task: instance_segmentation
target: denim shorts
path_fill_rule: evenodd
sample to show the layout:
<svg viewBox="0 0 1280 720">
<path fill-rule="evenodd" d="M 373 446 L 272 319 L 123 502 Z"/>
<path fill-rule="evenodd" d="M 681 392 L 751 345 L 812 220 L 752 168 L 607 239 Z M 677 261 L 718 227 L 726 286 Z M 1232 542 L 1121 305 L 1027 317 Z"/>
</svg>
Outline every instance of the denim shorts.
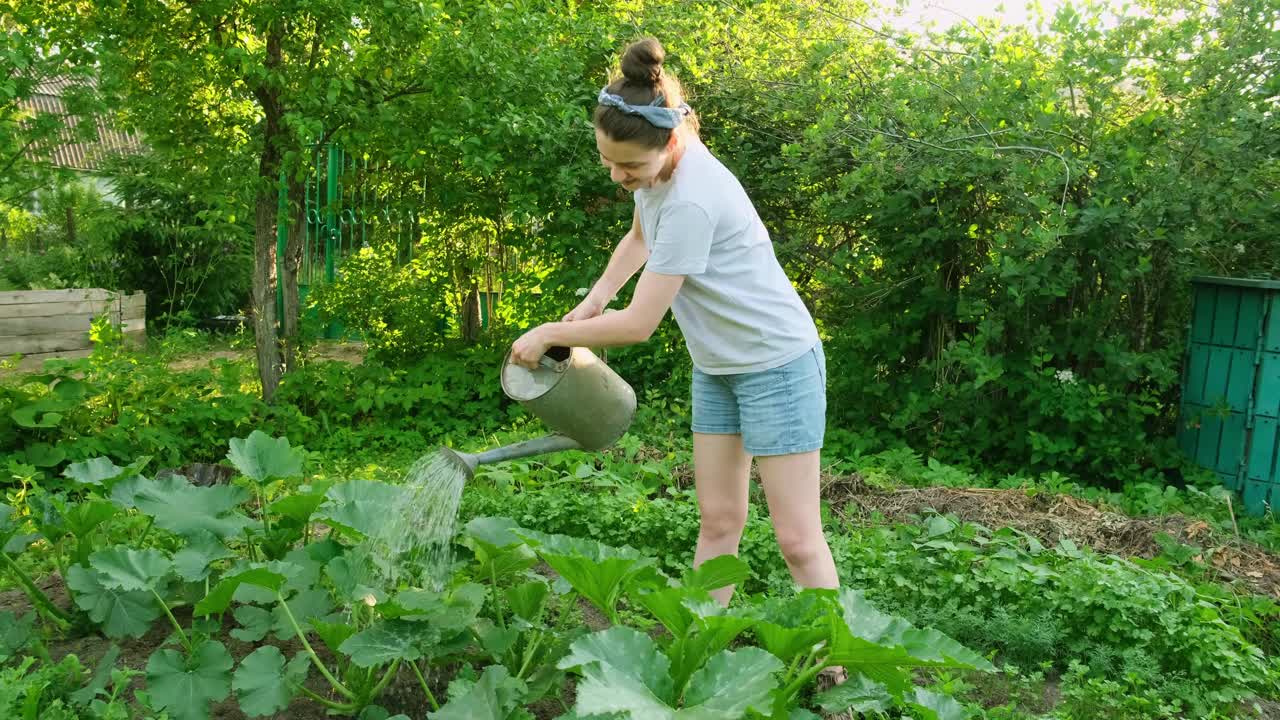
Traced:
<svg viewBox="0 0 1280 720">
<path fill-rule="evenodd" d="M 706 374 L 694 367 L 692 385 L 692 430 L 696 433 L 719 434 L 742 434 L 745 451 L 756 456 L 782 455 L 808 452 L 822 448 L 825 428 L 826 402 L 826 362 L 820 341 L 809 351 L 782 366 L 757 372 L 723 375 Z"/>
</svg>

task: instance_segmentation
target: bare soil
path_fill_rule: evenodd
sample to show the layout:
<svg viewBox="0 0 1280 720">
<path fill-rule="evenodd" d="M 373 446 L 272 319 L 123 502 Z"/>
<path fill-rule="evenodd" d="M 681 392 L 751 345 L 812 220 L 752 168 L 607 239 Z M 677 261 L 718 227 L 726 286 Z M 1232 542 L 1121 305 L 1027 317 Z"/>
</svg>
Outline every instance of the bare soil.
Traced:
<svg viewBox="0 0 1280 720">
<path fill-rule="evenodd" d="M 307 360 L 327 360 L 344 362 L 354 365 L 363 364 L 366 353 L 366 345 L 361 342 L 337 342 L 321 341 L 308 348 L 306 356 Z M 207 367 L 212 361 L 220 359 L 231 360 L 252 360 L 254 351 L 250 348 L 239 350 L 212 350 L 182 357 L 169 363 L 168 368 L 176 372 Z"/>
<path fill-rule="evenodd" d="M 1125 557 L 1154 558 L 1163 552 L 1157 537 L 1163 533 L 1180 542 L 1202 549 L 1193 559 L 1204 564 L 1218 581 L 1239 584 L 1253 593 L 1280 599 L 1280 555 L 1231 535 L 1220 534 L 1203 521 L 1179 515 L 1139 518 L 1116 512 L 1072 496 L 999 489 L 934 487 L 881 490 L 868 487 L 857 474 L 824 478 L 823 494 L 847 520 L 868 524 L 876 512 L 891 522 L 910 522 L 933 510 L 994 529 L 1010 527 L 1030 534 L 1049 546 L 1065 539 L 1098 552 Z"/>
</svg>

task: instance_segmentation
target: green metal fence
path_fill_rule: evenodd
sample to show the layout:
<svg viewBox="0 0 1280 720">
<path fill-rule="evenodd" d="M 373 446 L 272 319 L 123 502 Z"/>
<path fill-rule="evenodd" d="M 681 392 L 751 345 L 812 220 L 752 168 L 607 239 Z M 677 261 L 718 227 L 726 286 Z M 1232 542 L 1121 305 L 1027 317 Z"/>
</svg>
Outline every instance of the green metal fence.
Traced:
<svg viewBox="0 0 1280 720">
<path fill-rule="evenodd" d="M 1178 441 L 1184 454 L 1206 468 L 1213 470 L 1227 487 L 1242 493 L 1247 512 L 1261 515 L 1267 507 L 1280 504 L 1280 310 L 1280 281 L 1208 277 L 1193 277 L 1194 305 L 1189 344 L 1184 363 Z"/>
<path fill-rule="evenodd" d="M 334 280 L 343 258 L 362 247 L 389 241 L 395 241 L 401 263 L 412 259 L 415 245 L 421 237 L 421 209 L 425 203 L 425 187 L 422 182 L 412 183 L 391 176 L 385 163 L 371 161 L 368 156 L 352 154 L 335 143 L 312 146 L 304 202 L 305 229 L 298 279 L 300 304 L 304 304 L 309 293 L 316 287 Z M 278 258 L 283 258 L 289 226 L 281 222 L 278 233 Z M 280 209 L 286 216 L 288 203 L 285 177 L 281 174 Z M 329 337 L 341 335 L 341 327 L 329 327 L 324 334 Z M 278 304 L 282 289 L 278 287 Z"/>
</svg>

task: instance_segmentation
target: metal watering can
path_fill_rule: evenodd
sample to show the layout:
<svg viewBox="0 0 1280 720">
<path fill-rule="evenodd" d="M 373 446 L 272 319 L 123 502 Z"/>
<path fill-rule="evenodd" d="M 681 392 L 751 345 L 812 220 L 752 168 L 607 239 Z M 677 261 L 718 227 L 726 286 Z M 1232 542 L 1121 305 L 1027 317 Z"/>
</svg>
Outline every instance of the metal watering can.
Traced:
<svg viewBox="0 0 1280 720">
<path fill-rule="evenodd" d="M 571 449 L 600 450 L 613 444 L 625 433 L 634 418 L 636 403 L 634 389 L 586 347 L 556 347 L 549 348 L 535 370 L 512 364 L 509 353 L 504 359 L 500 375 L 503 392 L 538 417 L 553 433 L 541 437 L 492 449 L 471 455 L 444 446 L 439 450 L 465 472 L 469 480 L 479 465 Z"/>
</svg>

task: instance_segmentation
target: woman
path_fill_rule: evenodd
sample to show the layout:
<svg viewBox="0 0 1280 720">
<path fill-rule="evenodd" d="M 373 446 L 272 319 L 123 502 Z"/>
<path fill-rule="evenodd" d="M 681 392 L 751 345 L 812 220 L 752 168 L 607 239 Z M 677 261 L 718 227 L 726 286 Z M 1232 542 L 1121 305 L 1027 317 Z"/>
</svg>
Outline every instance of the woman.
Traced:
<svg viewBox="0 0 1280 720">
<path fill-rule="evenodd" d="M 724 554 L 736 554 L 747 517 L 750 464 L 755 457 L 779 545 L 796 584 L 807 587 L 837 588 L 837 572 L 821 526 L 819 503 L 819 459 L 825 424 L 825 361 L 815 324 L 774 255 L 770 237 L 739 182 L 699 141 L 696 120 L 676 79 L 663 71 L 664 50 L 655 39 L 630 44 L 621 60 L 621 76 L 602 90 L 593 119 L 600 158 L 613 180 L 635 194 L 633 226 L 616 247 L 606 269 L 584 300 L 559 322 L 544 324 L 526 333 L 512 345 L 511 361 L 533 368 L 551 346 L 622 346 L 646 341 L 672 308 L 695 366 L 692 386 L 695 486 L 702 521 L 693 565 Z M 643 266 L 631 303 L 619 312 L 601 314 L 607 302 Z M 712 593 L 727 606 L 733 586 Z"/>
</svg>

